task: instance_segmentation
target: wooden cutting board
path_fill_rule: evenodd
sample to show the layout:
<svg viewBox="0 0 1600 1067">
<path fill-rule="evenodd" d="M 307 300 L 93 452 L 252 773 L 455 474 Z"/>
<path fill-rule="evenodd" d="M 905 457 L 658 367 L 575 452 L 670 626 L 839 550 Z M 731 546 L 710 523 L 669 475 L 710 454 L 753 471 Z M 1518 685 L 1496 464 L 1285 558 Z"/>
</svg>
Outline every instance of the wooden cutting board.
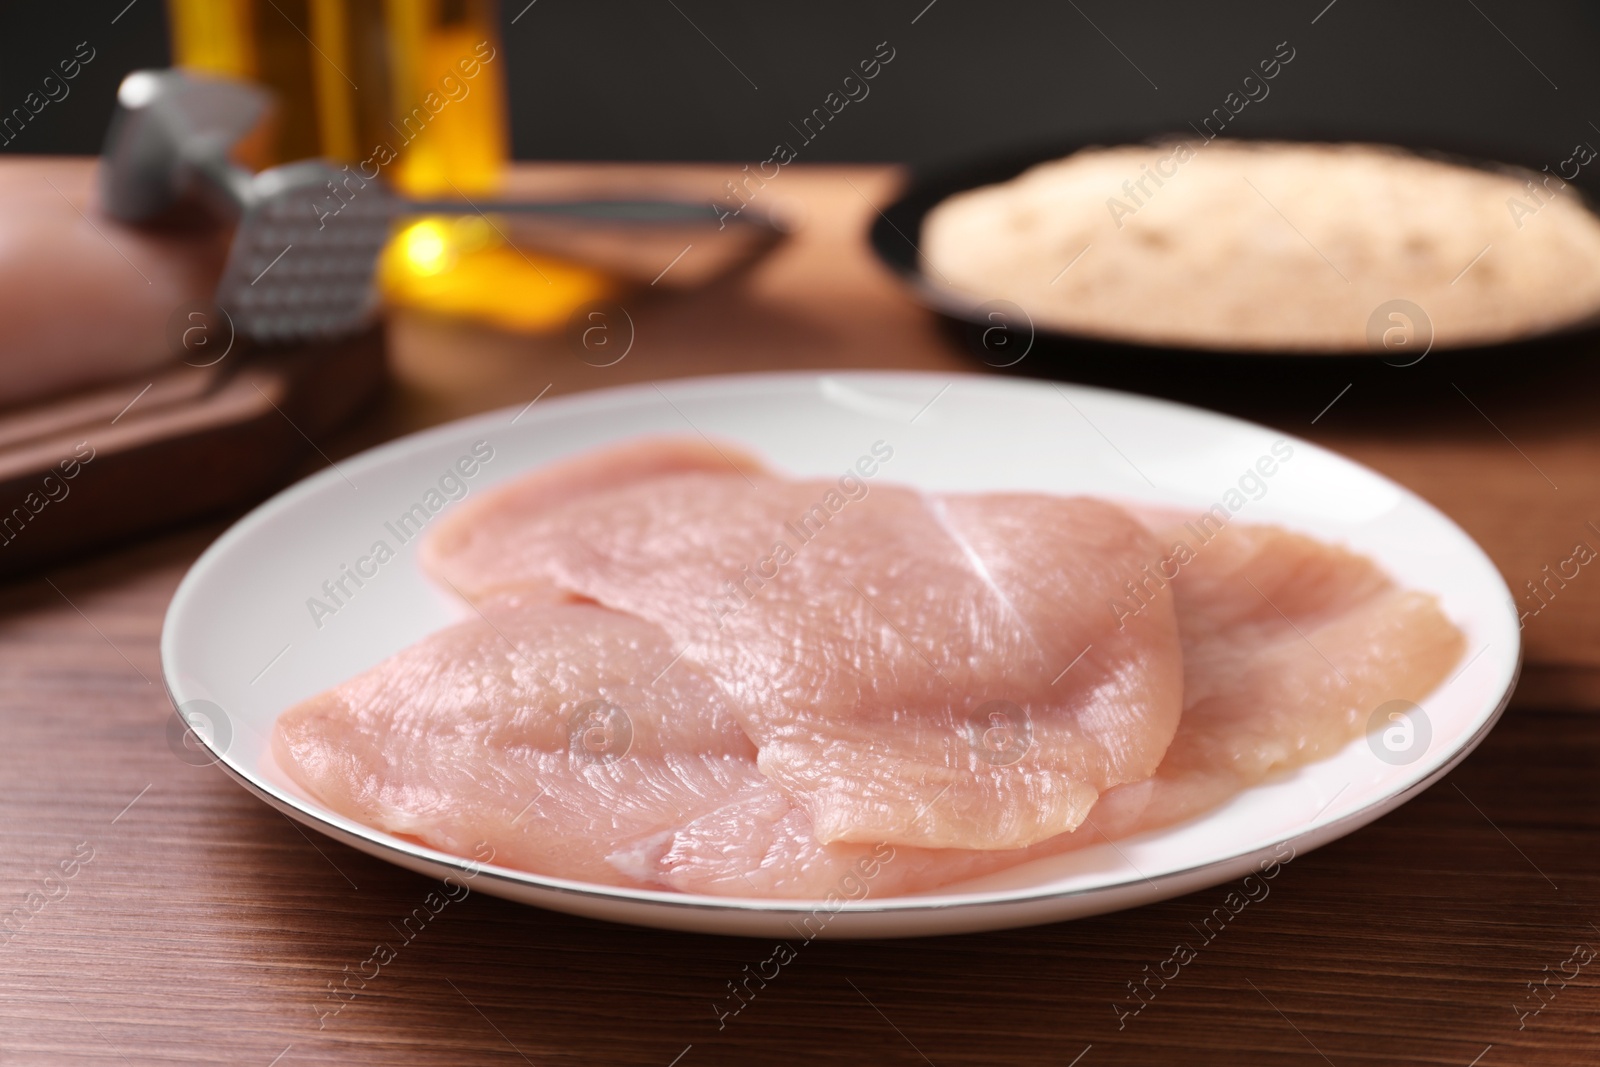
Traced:
<svg viewBox="0 0 1600 1067">
<path fill-rule="evenodd" d="M 242 344 L 213 367 L 176 366 L 161 372 L 0 414 L 0 577 L 24 576 L 65 558 L 258 499 L 281 485 L 327 434 L 345 422 L 375 395 L 384 377 L 384 333 L 381 324 L 346 340 L 290 348 L 252 349 Z"/>
</svg>

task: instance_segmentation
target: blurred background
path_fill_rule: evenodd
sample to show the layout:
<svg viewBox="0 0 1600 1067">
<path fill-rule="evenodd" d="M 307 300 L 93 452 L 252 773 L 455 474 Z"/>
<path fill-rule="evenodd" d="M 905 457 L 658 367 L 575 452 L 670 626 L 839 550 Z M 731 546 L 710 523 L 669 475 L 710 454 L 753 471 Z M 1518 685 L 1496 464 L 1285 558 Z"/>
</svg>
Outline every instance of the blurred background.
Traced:
<svg viewBox="0 0 1600 1067">
<path fill-rule="evenodd" d="M 1235 0 L 1225 3 L 1089 0 L 908 0 L 755 5 L 709 0 L 80 0 L 0 4 L 0 152 L 12 154 L 13 211 L 0 217 L 0 264 L 19 278 L 44 277 L 56 301 L 16 299 L 0 319 L 0 415 L 66 433 L 90 400 L 150 434 L 149 478 L 207 488 L 223 484 L 208 470 L 175 480 L 172 454 L 203 462 L 166 435 L 192 407 L 248 401 L 224 422 L 239 429 L 229 486 L 186 503 L 146 494 L 131 531 L 262 495 L 285 479 L 320 436 L 353 426 L 364 404 L 376 408 L 351 447 L 520 399 L 687 374 L 826 367 L 1011 368 L 989 348 L 993 324 L 939 320 L 892 271 L 914 274 L 915 243 L 893 219 L 906 177 L 898 168 L 819 169 L 811 164 L 936 163 L 1027 147 L 1187 131 L 1231 110 L 1224 136 L 1384 140 L 1553 169 L 1600 136 L 1599 5 L 1572 0 Z M 125 74 L 170 65 L 264 82 L 283 107 L 251 169 L 321 154 L 368 171 L 429 208 L 401 214 L 372 266 L 384 317 L 317 350 L 249 352 L 219 365 L 236 335 L 219 282 L 228 232 L 97 227 L 81 209 L 95 202 L 89 160 L 16 158 L 98 154 Z M 1521 441 L 1591 423 L 1593 360 L 1517 359 L 1517 376 L 1495 361 L 1431 360 L 1397 379 L 1387 361 L 1246 361 L 1220 373 L 1209 361 L 1039 346 L 1024 313 L 1016 337 L 1029 362 L 1014 371 L 1158 393 L 1320 433 L 1363 432 L 1400 450 L 1391 458 L 1339 443 L 1415 487 L 1426 451 L 1450 434 L 1499 450 L 1509 479 L 1527 479 Z M 681 228 L 577 214 L 573 223 L 493 207 L 492 200 L 657 200 L 699 212 Z M 773 158 L 778 145 L 794 147 L 800 166 L 724 232 L 721 213 L 744 201 L 733 183 Z M 240 263 L 238 289 L 276 283 L 311 254 L 286 238 Z M 70 523 L 7 554 L 13 573 L 68 546 L 72 530 L 107 541 L 125 530 L 109 520 Z M 51 311 L 69 298 L 53 279 L 94 269 L 95 304 L 118 328 Z M 1482 505 L 1476 458 L 1437 493 L 1497 524 L 1505 509 Z M 1598 643 L 1576 633 L 1543 654 L 1588 664 Z M 1537 573 L 1546 560 L 1519 546 L 1506 574 Z M 1489 416 L 1461 398 L 1488 393 L 1517 411 Z M 325 197 L 317 182 L 317 217 L 354 196 L 351 183 Z M 1592 167 L 1572 182 L 1600 203 L 1600 176 Z M 1530 480 L 1536 508 L 1565 476 Z M 106 515 L 133 515 L 127 500 L 109 494 Z M 237 374 L 270 375 L 280 399 Z M 893 232 L 872 252 L 871 225 Z M 615 161 L 687 166 L 584 166 Z M 374 147 L 400 145 L 393 163 Z"/>
<path fill-rule="evenodd" d="M 1590 105 L 1600 80 L 1592 58 L 1600 37 L 1600 5 L 1573 0 L 1426 0 L 1381 4 L 1365 0 L 1236 0 L 1226 3 L 1011 0 L 898 0 L 867 5 L 841 0 L 785 5 L 699 0 L 621 3 L 616 0 L 503 0 L 498 15 L 506 55 L 512 152 L 518 159 L 758 161 L 881 40 L 895 48 L 894 66 L 871 84 L 871 107 L 853 108 L 805 150 L 807 161 L 931 161 L 1036 139 L 1049 140 L 1126 124 L 1183 126 L 1207 113 L 1283 40 L 1296 50 L 1295 64 L 1272 84 L 1270 98 L 1239 115 L 1240 131 L 1360 130 L 1373 138 L 1406 140 L 1414 135 L 1501 148 L 1507 156 L 1562 159 L 1576 140 L 1594 135 L 1600 111 Z M 9 153 L 96 153 L 120 77 L 131 69 L 169 64 L 168 6 L 161 0 L 78 0 L 73 3 L 12 3 L 0 8 L 0 111 L 8 113 L 81 41 L 97 52 L 70 93 L 0 148 Z M 263 0 L 262 15 L 309 25 L 311 0 Z"/>
</svg>

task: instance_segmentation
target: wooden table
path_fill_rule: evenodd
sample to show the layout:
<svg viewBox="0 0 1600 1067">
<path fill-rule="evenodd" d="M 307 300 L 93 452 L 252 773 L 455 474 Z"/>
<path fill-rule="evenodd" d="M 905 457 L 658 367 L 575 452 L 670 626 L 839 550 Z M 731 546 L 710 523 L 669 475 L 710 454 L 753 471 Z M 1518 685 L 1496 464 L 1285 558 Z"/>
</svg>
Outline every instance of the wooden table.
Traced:
<svg viewBox="0 0 1600 1067">
<path fill-rule="evenodd" d="M 162 612 L 185 568 L 226 523 L 218 521 L 0 588 L 0 925 L 0 1036 L 0 1064 L 628 1064 L 691 1067 L 708 1063 L 1109 1064 L 1591 1064 L 1600 1061 L 1600 961 L 1582 962 L 1600 949 L 1600 717 L 1593 714 L 1592 670 L 1600 660 L 1600 580 L 1575 580 L 1526 630 L 1534 683 L 1480 750 L 1444 782 L 1380 822 L 1287 866 L 1266 898 L 1240 914 L 1136 1014 L 1130 986 L 1188 941 L 1227 887 L 1113 916 L 1024 931 L 929 940 L 813 944 L 721 1029 L 713 1009 L 731 982 L 771 954 L 771 944 L 607 926 L 473 895 L 444 911 L 339 1015 L 322 1020 L 329 984 L 360 965 L 428 891 L 427 881 L 301 830 L 210 769 L 187 766 L 169 751 L 157 642 Z M 688 295 L 627 298 L 639 340 L 624 362 L 605 369 L 580 363 L 560 337 L 531 340 L 400 314 L 390 333 L 397 383 L 381 406 L 339 439 L 319 442 L 334 457 L 400 433 L 488 407 L 621 382 L 706 372 L 858 366 L 970 370 L 970 361 L 879 272 L 862 250 L 860 231 L 899 179 L 889 168 L 793 168 L 762 193 L 805 218 L 798 237 L 748 275 Z M 1516 586 L 1567 555 L 1600 481 L 1593 389 L 1571 382 L 1540 405 L 1503 392 L 1480 398 L 1498 428 L 1449 396 L 1414 409 L 1406 426 L 1370 420 L 1354 392 L 1342 420 L 1297 410 L 1266 420 L 1331 443 L 1419 489 L 1480 537 Z M 715 189 L 736 168 L 535 167 L 517 175 L 523 189 Z"/>
</svg>

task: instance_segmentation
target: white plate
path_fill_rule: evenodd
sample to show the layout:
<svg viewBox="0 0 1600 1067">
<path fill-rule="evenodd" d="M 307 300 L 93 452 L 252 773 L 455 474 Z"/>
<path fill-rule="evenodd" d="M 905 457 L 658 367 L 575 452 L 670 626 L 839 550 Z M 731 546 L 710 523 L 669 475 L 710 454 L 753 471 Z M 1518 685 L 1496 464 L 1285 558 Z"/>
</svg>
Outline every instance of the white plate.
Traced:
<svg viewBox="0 0 1600 1067">
<path fill-rule="evenodd" d="M 1237 879 L 1271 862 L 1333 840 L 1395 808 L 1452 768 L 1485 736 L 1508 700 L 1520 663 L 1519 626 L 1510 592 L 1479 546 L 1440 512 L 1393 482 L 1321 448 L 1262 427 L 1196 409 L 1128 394 L 1016 379 L 900 373 L 736 375 L 621 388 L 504 409 L 401 439 L 347 460 L 284 491 L 237 523 L 198 559 L 173 598 L 161 637 L 165 680 L 175 705 L 209 715 L 191 720 L 216 759 L 248 789 L 300 822 L 361 850 L 437 878 L 470 869 L 463 860 L 353 822 L 304 795 L 267 761 L 271 727 L 280 711 L 379 662 L 466 612 L 426 579 L 414 562 L 415 537 L 402 546 L 390 528 L 477 441 L 491 442 L 495 456 L 470 481 L 469 494 L 569 454 L 645 432 L 698 432 L 745 442 L 783 472 L 833 477 L 882 439 L 895 450 L 879 477 L 939 490 L 1023 489 L 1099 495 L 1203 510 L 1221 501 L 1279 440 L 1294 451 L 1236 512 L 1243 521 L 1279 523 L 1351 547 L 1380 561 L 1400 583 L 1439 594 L 1446 614 L 1467 633 L 1469 661 L 1422 704 L 1430 736 L 1401 761 L 1380 759 L 1372 739 L 1357 739 L 1335 756 L 1244 792 L 1227 805 L 1184 824 L 1037 862 L 923 895 L 831 903 L 732 899 L 596 886 L 490 866 L 475 874 L 475 889 L 574 914 L 675 929 L 794 938 L 798 927 L 829 937 L 913 936 L 1023 926 L 1125 908 Z M 307 602 L 381 539 L 399 551 L 333 613 L 315 620 Z"/>
</svg>

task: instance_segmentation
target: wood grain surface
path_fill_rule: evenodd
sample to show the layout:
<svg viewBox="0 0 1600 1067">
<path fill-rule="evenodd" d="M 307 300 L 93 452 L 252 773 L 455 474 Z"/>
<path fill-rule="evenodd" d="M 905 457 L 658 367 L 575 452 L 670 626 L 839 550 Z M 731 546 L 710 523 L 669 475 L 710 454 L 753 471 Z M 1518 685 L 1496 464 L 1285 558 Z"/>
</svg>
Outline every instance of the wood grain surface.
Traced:
<svg viewBox="0 0 1600 1067">
<path fill-rule="evenodd" d="M 1600 831 L 1600 726 L 1586 672 L 1598 662 L 1600 579 L 1576 578 L 1526 628 L 1530 660 L 1553 682 L 1518 701 L 1477 753 L 1437 786 L 1368 828 L 1286 865 L 1264 897 L 1201 936 L 1229 886 L 1111 916 L 1022 931 L 894 942 L 810 943 L 733 1016 L 729 988 L 773 954 L 772 943 L 617 927 L 506 903 L 476 892 L 449 905 L 407 943 L 395 928 L 434 884 L 301 829 L 243 792 L 214 767 L 191 767 L 172 752 L 157 644 L 163 609 L 189 563 L 227 525 L 221 520 L 0 586 L 0 1064 L 634 1064 L 658 1067 L 761 1063 L 1149 1065 L 1182 1064 L 1595 1064 L 1600 1053 Z M 802 367 L 972 368 L 971 361 L 870 262 L 859 234 L 899 177 L 887 168 L 792 168 L 763 192 L 803 219 L 797 238 L 750 273 L 691 293 L 624 295 L 638 334 L 626 360 L 605 369 L 583 364 L 563 337 L 521 339 L 401 313 L 389 332 L 395 383 L 381 406 L 351 431 L 316 443 L 332 457 L 457 415 L 577 390 L 683 374 Z M 1369 424 L 1355 390 L 1344 422 L 1298 410 L 1266 420 L 1326 441 L 1418 488 L 1479 537 L 1514 583 L 1565 557 L 1595 499 L 1600 437 L 1589 393 L 1574 388 L 1541 408 L 1501 390 L 1477 398 L 1499 429 L 1445 395 L 1401 425 Z M 518 173 L 522 189 L 710 191 L 736 168 L 538 167 Z M 398 946 L 397 956 L 334 1016 L 328 987 L 361 968 L 379 942 Z M 1131 991 L 1182 943 L 1197 950 L 1175 977 Z"/>
</svg>

